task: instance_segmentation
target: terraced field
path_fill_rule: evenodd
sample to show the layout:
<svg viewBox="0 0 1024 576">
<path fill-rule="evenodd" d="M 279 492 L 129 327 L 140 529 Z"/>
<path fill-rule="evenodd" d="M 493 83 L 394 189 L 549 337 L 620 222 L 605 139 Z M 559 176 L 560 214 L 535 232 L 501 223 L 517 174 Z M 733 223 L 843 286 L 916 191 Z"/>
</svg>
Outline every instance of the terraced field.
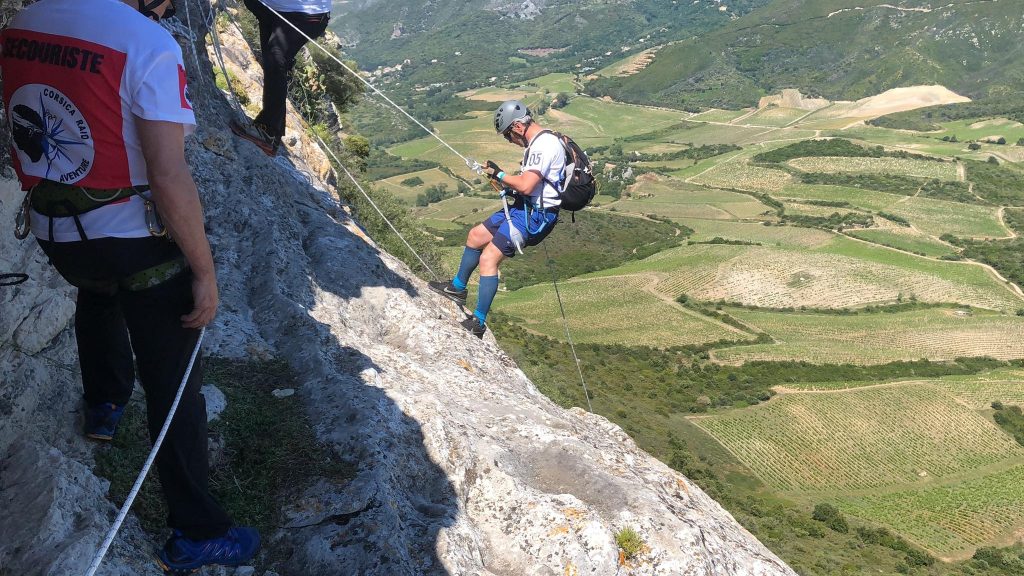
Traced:
<svg viewBox="0 0 1024 576">
<path fill-rule="evenodd" d="M 410 205 L 414 204 L 417 196 L 425 192 L 430 186 L 441 185 L 447 186 L 448 190 L 453 192 L 458 189 L 458 180 L 435 168 L 406 174 L 376 181 L 374 186 L 388 191 L 398 198 Z M 402 181 L 417 177 L 424 182 L 416 186 L 402 185 Z"/>
<path fill-rule="evenodd" d="M 993 402 L 998 401 L 1008 404 L 1024 405 L 1024 372 L 1017 371 L 971 378 L 953 378 L 931 381 L 930 384 L 943 389 L 962 403 L 975 410 L 988 410 Z"/>
<path fill-rule="evenodd" d="M 906 251 L 931 257 L 940 257 L 953 254 L 954 250 L 951 246 L 940 241 L 933 237 L 921 233 L 913 229 L 893 227 L 885 229 L 854 230 L 846 232 L 851 236 L 881 245 L 890 246 Z"/>
<path fill-rule="evenodd" d="M 751 165 L 741 162 L 732 162 L 717 164 L 712 168 L 690 179 L 691 182 L 702 185 L 719 188 L 731 188 L 748 191 L 764 193 L 773 193 L 781 191 L 794 181 L 791 175 L 783 171 Z"/>
<path fill-rule="evenodd" d="M 828 243 L 811 251 L 764 246 L 700 245 L 678 247 L 600 274 L 611 275 L 657 273 L 661 279 L 655 288 L 662 294 L 674 298 L 682 294 L 704 301 L 724 300 L 752 306 L 779 308 L 791 307 L 840 308 L 895 302 L 901 294 L 905 298 L 915 297 L 922 302 L 953 302 L 1004 311 L 1015 311 L 1024 304 L 1023 300 L 984 269 L 971 264 L 930 260 L 836 236 Z"/>
<path fill-rule="evenodd" d="M 787 393 L 764 405 L 709 417 L 690 419 L 717 439 L 764 481 L 796 498 L 812 502 L 830 501 L 838 505 L 845 513 L 890 528 L 938 556 L 953 559 L 969 555 L 978 546 L 1006 540 L 1024 521 L 1024 450 L 985 418 L 945 394 L 940 388 L 928 383 L 906 383 L 894 385 L 834 392 Z"/>
<path fill-rule="evenodd" d="M 900 384 L 835 392 L 784 394 L 765 404 L 708 417 L 695 417 L 691 420 L 717 439 L 767 483 L 782 491 L 817 492 L 850 491 L 903 485 L 928 484 L 936 479 L 973 471 L 986 466 L 1024 459 L 1024 449 L 988 420 L 931 386 L 916 384 Z"/>
<path fill-rule="evenodd" d="M 745 119 L 744 123 L 761 126 L 776 127 L 782 127 L 793 123 L 809 114 L 807 110 L 777 107 L 768 107 L 759 111 L 753 115 Z"/>
<path fill-rule="evenodd" d="M 883 192 L 838 186 L 794 184 L 786 186 L 774 195 L 781 199 L 819 200 L 848 203 L 852 206 L 875 212 L 882 211 L 904 217 L 923 233 L 937 237 L 947 233 L 962 237 L 983 238 L 995 238 L 1004 237 L 1009 233 L 999 218 L 997 207 L 961 203 L 921 197 L 911 197 Z"/>
<path fill-rule="evenodd" d="M 805 172 L 840 173 L 844 172 L 884 174 L 897 174 L 916 177 L 955 181 L 958 177 L 957 167 L 954 163 L 902 158 L 861 158 L 839 157 L 809 157 L 790 160 L 787 164 L 792 167 Z"/>
<path fill-rule="evenodd" d="M 762 223 L 726 221 L 713 221 L 690 218 L 683 218 L 678 221 L 695 231 L 690 240 L 697 242 L 708 241 L 716 237 L 731 240 L 757 243 L 778 248 L 790 248 L 807 249 L 821 247 L 831 242 L 836 236 L 832 233 L 817 229 L 788 226 L 767 226 Z"/>
<path fill-rule="evenodd" d="M 1010 545 L 1024 520 L 1024 465 L 1018 465 L 977 477 L 958 479 L 947 484 L 924 488 L 910 488 L 898 491 L 835 498 L 835 503 L 846 513 L 871 522 L 888 526 L 906 538 L 942 558 L 953 560 L 968 558 L 978 546 L 997 544 Z"/>
<path fill-rule="evenodd" d="M 451 198 L 417 210 L 416 214 L 427 226 L 440 229 L 448 229 L 465 225 L 473 225 L 479 223 L 495 211 L 501 209 L 501 203 L 496 199 L 469 197 Z"/>
<path fill-rule="evenodd" d="M 614 204 L 615 211 L 638 214 L 656 214 L 663 217 L 674 218 L 694 218 L 728 220 L 735 220 L 765 218 L 765 213 L 771 214 L 773 209 L 750 196 L 734 192 L 700 187 L 686 184 L 678 180 L 664 177 L 654 177 L 657 179 L 644 179 L 630 188 L 632 197 Z"/>
<path fill-rule="evenodd" d="M 691 115 L 690 120 L 706 122 L 710 122 L 729 123 L 751 112 L 751 109 L 737 110 L 731 110 L 711 109 L 692 116 Z"/>
<path fill-rule="evenodd" d="M 583 343 L 619 344 L 624 343 L 657 347 L 696 344 L 722 339 L 737 340 L 750 340 L 749 335 L 688 311 L 673 303 L 665 301 L 647 289 L 654 282 L 650 276 L 638 275 L 620 278 L 601 278 L 560 283 L 561 296 L 566 303 L 566 312 L 572 321 L 571 328 L 574 340 Z M 564 339 L 564 331 L 557 301 L 551 284 L 530 287 L 499 296 L 501 311 L 520 318 L 524 327 L 556 339 Z"/>
<path fill-rule="evenodd" d="M 772 335 L 777 343 L 735 347 L 715 351 L 712 356 L 718 361 L 726 363 L 740 363 L 758 360 L 804 360 L 809 362 L 834 364 L 843 363 L 876 364 L 904 360 L 950 360 L 960 357 L 989 356 L 1006 360 L 1024 358 L 1024 317 L 976 311 L 962 316 L 954 309 L 940 308 L 897 313 L 879 313 L 842 316 L 805 313 L 784 313 L 727 308 L 728 312 L 745 323 Z"/>
</svg>

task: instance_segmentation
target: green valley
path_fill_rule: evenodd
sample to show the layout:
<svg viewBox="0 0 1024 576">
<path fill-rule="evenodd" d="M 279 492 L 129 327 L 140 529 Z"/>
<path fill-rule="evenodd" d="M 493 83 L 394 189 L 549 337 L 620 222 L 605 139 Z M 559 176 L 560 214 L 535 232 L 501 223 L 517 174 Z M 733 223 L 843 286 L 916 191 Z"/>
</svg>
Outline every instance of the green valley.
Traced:
<svg viewBox="0 0 1024 576">
<path fill-rule="evenodd" d="M 1020 13 L 1005 2 L 880 2 L 776 0 L 730 4 L 729 20 L 695 19 L 688 28 L 671 26 L 628 47 L 582 50 L 526 54 L 512 64 L 506 46 L 479 59 L 495 59 L 493 79 L 427 87 L 430 74 L 421 67 L 390 77 L 420 110 L 444 101 L 444 112 L 430 118 L 430 129 L 463 153 L 512 168 L 521 153 L 493 133 L 490 111 L 505 99 L 518 98 L 538 110 L 543 125 L 571 135 L 592 156 L 600 191 L 592 207 L 563 220 L 545 243 L 502 265 L 502 287 L 488 322 L 499 343 L 544 393 L 562 406 L 588 406 L 626 430 L 640 445 L 695 481 L 800 574 L 1008 575 L 1024 571 L 1023 449 L 993 405 L 1006 406 L 1009 421 L 1024 402 L 1024 144 L 1024 121 L 1013 103 L 1020 85 Z M 383 130 L 367 171 L 435 244 L 448 274 L 456 267 L 467 230 L 501 207 L 489 185 L 433 138 Z M 365 52 L 389 63 L 405 47 L 435 43 L 441 55 L 450 39 L 405 28 L 397 39 L 363 38 Z M 648 14 L 645 26 L 663 22 L 644 2 L 634 2 L 622 32 L 639 30 L 635 14 Z M 475 5 L 455 16 L 440 5 L 429 17 L 478 18 Z M 586 73 L 570 59 L 603 54 Z M 569 347 L 559 304 L 563 304 L 579 365 Z M 582 2 L 577 10 L 600 14 L 598 3 Z M 384 10 L 371 1 L 360 18 Z M 581 370 L 591 396 L 583 395 L 577 367 Z M 551 15 L 569 8 L 554 2 Z M 451 57 L 438 70 L 451 70 Z"/>
</svg>

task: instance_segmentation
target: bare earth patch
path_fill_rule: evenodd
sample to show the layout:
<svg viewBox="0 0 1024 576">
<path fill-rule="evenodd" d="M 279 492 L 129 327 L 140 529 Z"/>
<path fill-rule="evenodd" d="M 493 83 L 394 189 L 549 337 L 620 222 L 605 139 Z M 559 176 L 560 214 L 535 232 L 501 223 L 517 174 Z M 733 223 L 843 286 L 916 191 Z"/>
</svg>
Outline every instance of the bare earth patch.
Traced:
<svg viewBox="0 0 1024 576">
<path fill-rule="evenodd" d="M 945 104 L 969 102 L 969 98 L 959 95 L 940 85 L 916 86 L 891 89 L 878 95 L 856 101 L 857 106 L 847 114 L 856 118 L 873 118 L 898 112 L 913 110 L 919 108 Z"/>
</svg>

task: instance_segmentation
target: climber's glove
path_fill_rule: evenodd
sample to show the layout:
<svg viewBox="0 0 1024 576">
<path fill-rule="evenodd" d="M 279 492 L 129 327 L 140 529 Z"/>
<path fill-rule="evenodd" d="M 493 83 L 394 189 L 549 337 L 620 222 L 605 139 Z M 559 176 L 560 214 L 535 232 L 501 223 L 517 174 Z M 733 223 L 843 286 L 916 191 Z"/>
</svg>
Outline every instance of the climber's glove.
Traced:
<svg viewBox="0 0 1024 576">
<path fill-rule="evenodd" d="M 501 181 L 504 177 L 505 174 L 499 166 L 494 162 L 488 159 L 485 169 L 485 173 L 492 179 L 497 181 Z"/>
</svg>

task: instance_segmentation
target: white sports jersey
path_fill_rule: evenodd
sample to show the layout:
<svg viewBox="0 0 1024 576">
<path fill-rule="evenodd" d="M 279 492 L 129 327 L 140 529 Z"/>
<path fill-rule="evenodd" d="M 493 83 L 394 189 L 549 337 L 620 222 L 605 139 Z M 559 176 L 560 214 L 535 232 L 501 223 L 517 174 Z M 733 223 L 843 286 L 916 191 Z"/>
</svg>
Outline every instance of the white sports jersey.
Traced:
<svg viewBox="0 0 1024 576">
<path fill-rule="evenodd" d="M 542 180 L 530 193 L 530 199 L 534 206 L 539 208 L 558 207 L 560 203 L 560 191 L 552 183 L 561 187 L 566 162 L 564 149 L 561 140 L 554 134 L 550 132 L 544 132 L 535 137 L 525 151 L 522 166 L 523 172 L 530 171 L 534 172 L 541 176 Z"/>
<path fill-rule="evenodd" d="M 260 0 L 265 5 L 279 12 L 299 12 L 309 14 L 323 14 L 331 11 L 332 4 L 331 0 Z"/>
<path fill-rule="evenodd" d="M 187 96 L 186 78 L 180 47 L 165 29 L 119 0 L 41 0 L 18 13 L 3 34 L 0 61 L 4 76 L 4 98 L 14 134 L 14 163 L 24 190 L 32 187 L 42 179 L 105 190 L 149 183 L 135 118 L 181 123 L 191 133 L 196 121 Z M 137 196 L 78 216 L 88 237 L 148 237 L 142 202 Z M 53 240 L 61 242 L 81 240 L 72 218 L 55 218 L 53 224 Z M 49 239 L 49 218 L 32 212 L 32 229 L 39 238 Z"/>
</svg>

